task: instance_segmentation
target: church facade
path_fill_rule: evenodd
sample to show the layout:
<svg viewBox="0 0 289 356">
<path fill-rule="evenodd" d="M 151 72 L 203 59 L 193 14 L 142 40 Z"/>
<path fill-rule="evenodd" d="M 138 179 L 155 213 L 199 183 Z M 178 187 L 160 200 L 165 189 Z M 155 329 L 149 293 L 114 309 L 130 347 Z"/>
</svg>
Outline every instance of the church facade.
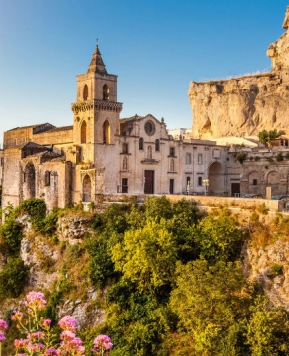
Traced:
<svg viewBox="0 0 289 356">
<path fill-rule="evenodd" d="M 140 116 L 136 115 L 128 118 L 120 119 L 122 104 L 117 101 L 117 75 L 108 74 L 98 47 L 94 51 L 87 73 L 77 76 L 76 101 L 70 106 L 73 113 L 73 126 L 56 127 L 48 123 L 14 128 L 4 133 L 3 178 L 2 208 L 10 204 L 16 206 L 23 200 L 36 197 L 44 199 L 49 209 L 56 207 L 63 207 L 69 204 L 97 202 L 105 196 L 116 195 L 174 194 L 204 194 L 206 188 L 209 194 L 225 196 L 232 194 L 226 169 L 229 150 L 224 146 L 217 146 L 215 141 L 174 138 L 168 134 L 164 120 L 159 120 L 152 115 Z"/>
</svg>

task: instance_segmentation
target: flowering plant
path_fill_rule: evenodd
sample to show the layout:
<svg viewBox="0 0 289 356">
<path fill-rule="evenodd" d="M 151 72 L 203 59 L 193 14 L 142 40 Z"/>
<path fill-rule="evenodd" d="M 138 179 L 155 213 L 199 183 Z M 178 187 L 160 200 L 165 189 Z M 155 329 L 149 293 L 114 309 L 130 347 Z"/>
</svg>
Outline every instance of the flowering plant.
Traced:
<svg viewBox="0 0 289 356">
<path fill-rule="evenodd" d="M 15 356 L 85 356 L 85 348 L 82 344 L 82 340 L 76 336 L 76 320 L 70 316 L 66 316 L 59 320 L 58 324 L 62 330 L 61 334 L 59 335 L 60 343 L 57 342 L 57 335 L 53 334 L 50 327 L 51 323 L 51 319 L 45 319 L 39 315 L 47 303 L 44 299 L 43 293 L 33 291 L 27 294 L 25 304 L 26 308 L 26 312 L 15 311 L 11 319 L 17 322 L 17 328 L 27 337 L 14 340 L 14 344 L 16 351 Z M 93 353 L 102 356 L 109 355 L 109 351 L 113 345 L 110 339 L 107 335 L 100 335 L 94 339 Z M 0 356 L 2 355 L 2 344 L 6 339 L 5 335 L 8 325 L 5 320 L 0 319 Z"/>
</svg>

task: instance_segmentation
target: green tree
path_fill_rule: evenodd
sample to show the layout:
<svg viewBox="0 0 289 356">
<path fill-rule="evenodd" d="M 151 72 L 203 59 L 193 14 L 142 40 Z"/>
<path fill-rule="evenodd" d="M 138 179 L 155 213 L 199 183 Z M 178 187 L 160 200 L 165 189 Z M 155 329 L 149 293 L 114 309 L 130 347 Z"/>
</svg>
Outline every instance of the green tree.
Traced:
<svg viewBox="0 0 289 356">
<path fill-rule="evenodd" d="M 240 228 L 236 217 L 232 216 L 227 209 L 221 209 L 215 213 L 211 213 L 199 223 L 199 233 L 196 238 L 199 245 L 201 255 L 206 259 L 212 263 L 220 260 L 225 261 L 232 261 L 239 257 L 242 246 L 245 238 L 244 233 Z"/>
<path fill-rule="evenodd" d="M 282 131 L 278 131 L 275 129 L 273 130 L 268 130 L 270 131 L 264 130 L 258 133 L 258 136 L 260 143 L 264 144 L 266 146 L 271 147 L 271 143 L 274 139 L 275 140 L 281 136 L 284 132 Z"/>
<path fill-rule="evenodd" d="M 255 301 L 254 305 L 250 308 L 251 316 L 248 325 L 247 338 L 247 342 L 250 346 L 252 356 L 270 356 L 289 355 L 289 344 L 288 340 L 289 330 L 289 316 L 288 312 L 281 308 L 274 308 L 265 296 L 258 296 Z"/>
<path fill-rule="evenodd" d="M 170 304 L 172 309 L 177 315 L 179 319 L 179 331 L 187 333 L 191 335 L 191 344 L 194 350 L 194 355 L 200 355 L 204 356 L 215 355 L 221 356 L 228 355 L 247 355 L 247 350 L 242 341 L 244 329 L 244 319 L 247 306 L 250 300 L 250 290 L 242 274 L 241 266 L 237 263 L 232 263 L 218 262 L 212 266 L 205 260 L 197 260 L 186 265 L 178 264 L 176 272 L 177 276 L 176 287 L 171 294 Z"/>
<path fill-rule="evenodd" d="M 123 273 L 124 277 L 138 284 L 140 288 L 157 288 L 170 282 L 174 271 L 177 254 L 177 250 L 176 241 L 172 234 L 167 229 L 165 225 L 165 221 L 161 220 L 159 224 L 154 221 L 149 221 L 142 229 L 125 231 L 123 243 L 118 243 L 111 249 L 112 259 L 115 264 L 115 269 Z"/>
</svg>

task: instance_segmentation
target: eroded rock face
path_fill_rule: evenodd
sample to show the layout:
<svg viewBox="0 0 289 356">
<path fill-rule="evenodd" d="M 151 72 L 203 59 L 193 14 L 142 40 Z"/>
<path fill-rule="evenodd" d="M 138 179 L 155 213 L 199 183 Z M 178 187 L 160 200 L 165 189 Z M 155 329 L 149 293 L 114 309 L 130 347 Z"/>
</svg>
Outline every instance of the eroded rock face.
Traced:
<svg viewBox="0 0 289 356">
<path fill-rule="evenodd" d="M 214 81 L 202 83 L 191 82 L 188 93 L 193 112 L 193 137 L 196 138 L 208 139 L 227 136 L 236 136 L 241 137 L 245 132 L 249 135 L 257 135 L 259 131 L 265 129 L 269 130 L 273 129 L 282 130 L 289 133 L 289 37 L 288 31 L 289 21 L 289 6 L 287 9 L 283 26 L 286 31 L 278 40 L 270 45 L 267 52 L 267 56 L 272 59 L 272 66 L 273 70 L 269 73 L 241 77 L 229 80 L 219 81 Z"/>
<path fill-rule="evenodd" d="M 244 258 L 244 270 L 245 274 L 251 281 L 260 283 L 262 286 L 265 294 L 276 307 L 283 307 L 289 312 L 289 270 L 288 266 L 289 252 L 289 242 L 279 240 L 275 243 L 262 248 L 257 249 L 251 246 L 245 247 L 243 252 Z M 280 266 L 280 272 L 276 274 L 276 266 Z"/>
</svg>

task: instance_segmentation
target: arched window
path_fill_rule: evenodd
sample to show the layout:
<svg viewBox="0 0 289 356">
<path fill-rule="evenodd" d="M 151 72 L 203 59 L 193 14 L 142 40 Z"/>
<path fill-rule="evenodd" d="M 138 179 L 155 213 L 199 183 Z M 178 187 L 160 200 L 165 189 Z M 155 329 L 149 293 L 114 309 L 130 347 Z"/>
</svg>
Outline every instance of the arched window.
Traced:
<svg viewBox="0 0 289 356">
<path fill-rule="evenodd" d="M 85 100 L 86 101 L 88 97 L 88 87 L 85 83 L 85 85 L 83 89 L 83 100 Z"/>
<path fill-rule="evenodd" d="M 110 96 L 109 95 L 109 89 L 107 85 L 105 84 L 103 87 L 103 100 L 109 100 Z"/>
<path fill-rule="evenodd" d="M 139 150 L 143 150 L 143 138 L 139 138 Z"/>
<path fill-rule="evenodd" d="M 123 162 L 123 170 L 127 170 L 128 169 L 127 162 L 127 157 L 124 157 Z"/>
<path fill-rule="evenodd" d="M 172 158 L 170 161 L 170 171 L 173 172 L 174 170 L 174 161 Z"/>
<path fill-rule="evenodd" d="M 81 142 L 82 144 L 87 142 L 87 126 L 86 121 L 83 121 L 81 125 Z"/>
<path fill-rule="evenodd" d="M 106 120 L 103 125 L 103 143 L 110 144 L 111 140 L 110 135 L 111 137 L 111 130 L 110 125 L 108 121 L 109 120 Z"/>
<path fill-rule="evenodd" d="M 49 171 L 45 171 L 44 178 L 44 185 L 46 186 L 50 186 L 50 173 Z"/>
<path fill-rule="evenodd" d="M 147 158 L 150 159 L 152 158 L 152 147 L 150 146 L 148 146 L 147 153 Z"/>
<path fill-rule="evenodd" d="M 159 151 L 160 150 L 160 146 L 159 139 L 156 139 L 155 142 L 155 151 Z"/>
</svg>

